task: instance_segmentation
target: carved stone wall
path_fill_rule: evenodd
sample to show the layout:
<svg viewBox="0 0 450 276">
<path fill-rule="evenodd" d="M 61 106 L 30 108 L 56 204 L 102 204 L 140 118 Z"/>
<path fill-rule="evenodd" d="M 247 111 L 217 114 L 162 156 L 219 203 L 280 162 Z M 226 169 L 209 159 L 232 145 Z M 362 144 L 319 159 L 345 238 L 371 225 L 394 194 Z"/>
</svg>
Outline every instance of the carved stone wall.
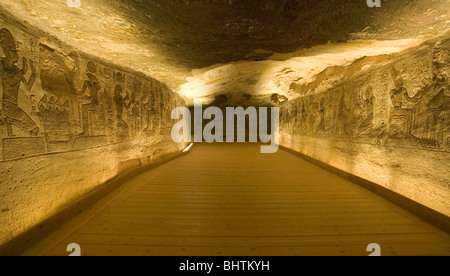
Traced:
<svg viewBox="0 0 450 276">
<path fill-rule="evenodd" d="M 363 73 L 359 69 L 364 69 L 364 63 L 373 63 L 373 58 L 362 59 L 348 66 L 328 69 L 317 76 L 318 81 L 317 86 L 340 74 L 342 78 L 331 89 L 316 93 L 314 83 L 297 91 L 301 96 L 282 105 L 280 119 L 281 144 L 336 167 L 384 186 L 440 212 L 450 216 L 450 105 L 450 36 L 448 32 L 443 37 L 397 55 L 386 57 L 381 57 L 378 65 Z"/>
<path fill-rule="evenodd" d="M 183 149 L 185 145 L 172 142 L 170 131 L 173 123 L 170 116 L 173 107 L 186 105 L 185 100 L 158 81 L 149 77 L 87 55 L 61 43 L 51 37 L 24 26 L 0 19 L 0 245 L 56 211 L 63 206 L 131 167 L 141 165 Z"/>
</svg>

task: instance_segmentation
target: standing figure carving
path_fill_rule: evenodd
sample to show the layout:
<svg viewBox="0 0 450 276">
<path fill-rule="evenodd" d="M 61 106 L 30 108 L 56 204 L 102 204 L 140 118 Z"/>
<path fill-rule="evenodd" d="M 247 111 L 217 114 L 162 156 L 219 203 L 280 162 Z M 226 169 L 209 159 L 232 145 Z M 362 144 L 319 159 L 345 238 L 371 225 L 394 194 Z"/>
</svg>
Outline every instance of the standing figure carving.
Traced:
<svg viewBox="0 0 450 276">
<path fill-rule="evenodd" d="M 82 105 L 82 122 L 83 132 L 79 135 L 84 136 L 90 136 L 89 129 L 90 124 L 89 123 L 89 114 L 92 112 L 99 112 L 99 93 L 101 89 L 100 83 L 99 83 L 98 79 L 95 74 L 97 71 L 96 65 L 90 61 L 87 65 L 87 77 L 88 79 L 84 81 L 83 87 L 79 94 L 84 95 L 87 89 L 89 92 L 89 96 L 86 96 L 86 99 L 90 101 Z"/>
<path fill-rule="evenodd" d="M 374 115 L 374 109 L 375 99 L 373 91 L 373 88 L 369 86 L 366 90 L 362 105 L 363 111 L 365 112 L 363 121 L 359 124 L 358 131 L 358 136 L 365 135 L 370 135 L 373 129 Z"/>
</svg>

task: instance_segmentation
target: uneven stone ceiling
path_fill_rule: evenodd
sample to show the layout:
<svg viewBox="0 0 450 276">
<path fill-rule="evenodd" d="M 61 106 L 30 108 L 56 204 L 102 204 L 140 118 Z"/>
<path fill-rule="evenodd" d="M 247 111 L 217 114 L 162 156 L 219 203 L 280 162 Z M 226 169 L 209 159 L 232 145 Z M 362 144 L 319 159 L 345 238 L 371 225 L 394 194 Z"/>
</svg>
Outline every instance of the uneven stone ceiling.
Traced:
<svg viewBox="0 0 450 276">
<path fill-rule="evenodd" d="M 33 25 L 86 52 L 155 77 L 188 98 L 203 97 L 231 93 L 267 94 L 278 93 L 291 98 L 289 94 L 289 82 L 301 78 L 307 80 L 329 66 L 348 64 L 362 57 L 397 52 L 417 44 L 450 29 L 449 15 L 450 1 L 415 0 L 383 1 L 383 8 L 368 8 L 365 0 L 344 1 L 340 0 L 115 0 L 82 0 L 82 8 L 69 8 L 64 0 L 42 0 L 38 1 L 18 0 L 0 0 L 1 6 L 24 22 Z M 272 55 L 276 53 L 292 53 L 287 55 Z M 372 40 L 384 40 L 388 42 L 377 42 Z M 302 49 L 318 46 L 308 50 Z M 283 62 L 292 66 L 284 66 Z"/>
</svg>

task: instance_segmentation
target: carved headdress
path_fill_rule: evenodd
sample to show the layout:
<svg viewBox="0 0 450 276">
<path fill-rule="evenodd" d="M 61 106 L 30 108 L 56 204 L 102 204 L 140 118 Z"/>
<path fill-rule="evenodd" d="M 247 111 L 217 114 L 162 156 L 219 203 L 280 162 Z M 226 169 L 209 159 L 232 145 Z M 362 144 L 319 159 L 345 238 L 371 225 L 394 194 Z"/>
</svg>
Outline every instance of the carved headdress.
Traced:
<svg viewBox="0 0 450 276">
<path fill-rule="evenodd" d="M 395 84 L 402 86 L 403 86 L 405 79 L 407 76 L 404 70 L 398 70 L 394 67 L 393 67 L 389 70 L 391 71 L 391 75 Z"/>
<path fill-rule="evenodd" d="M 16 50 L 16 43 L 14 38 L 10 32 L 10 31 L 4 28 L 0 30 L 0 46 L 2 49 L 5 55 L 11 50 Z"/>
</svg>

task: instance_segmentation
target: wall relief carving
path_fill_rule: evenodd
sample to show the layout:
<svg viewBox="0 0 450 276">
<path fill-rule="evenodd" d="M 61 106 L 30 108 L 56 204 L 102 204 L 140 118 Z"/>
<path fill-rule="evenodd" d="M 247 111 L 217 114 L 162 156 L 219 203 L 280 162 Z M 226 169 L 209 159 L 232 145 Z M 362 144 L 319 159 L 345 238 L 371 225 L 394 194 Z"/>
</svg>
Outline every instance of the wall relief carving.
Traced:
<svg viewBox="0 0 450 276">
<path fill-rule="evenodd" d="M 377 69 L 368 76 L 356 77 L 325 92 L 307 95 L 281 105 L 281 130 L 286 133 L 302 136 L 308 136 L 397 147 L 416 148 L 438 151 L 450 151 L 449 143 L 450 131 L 450 93 L 448 81 L 446 77 L 447 72 L 444 66 L 440 66 L 441 62 L 436 62 L 431 50 L 423 49 L 416 54 L 402 58 L 390 65 Z M 439 56 L 439 60 L 446 58 L 440 50 L 434 54 Z"/>
<path fill-rule="evenodd" d="M 0 59 L 1 103 L 0 118 L 1 160 L 17 159 L 29 156 L 63 151 L 78 150 L 152 137 L 169 134 L 171 110 L 178 104 L 185 104 L 184 100 L 161 83 L 153 79 L 90 58 L 82 53 L 62 51 L 46 44 L 33 35 L 10 26 L 0 25 Z"/>
</svg>

